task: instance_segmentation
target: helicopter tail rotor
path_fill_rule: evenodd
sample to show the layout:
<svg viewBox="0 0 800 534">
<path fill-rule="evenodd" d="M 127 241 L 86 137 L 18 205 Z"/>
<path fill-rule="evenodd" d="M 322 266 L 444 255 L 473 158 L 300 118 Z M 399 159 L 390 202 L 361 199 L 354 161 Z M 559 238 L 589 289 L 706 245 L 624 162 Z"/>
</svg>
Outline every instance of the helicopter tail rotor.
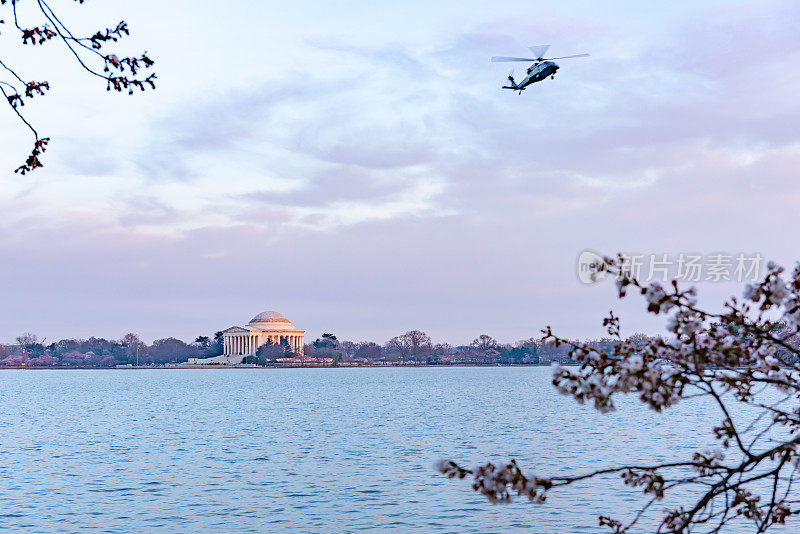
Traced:
<svg viewBox="0 0 800 534">
<path fill-rule="evenodd" d="M 508 75 L 508 79 L 510 83 L 510 87 L 512 88 L 516 88 L 517 86 L 513 74 L 514 76 L 514 71 L 515 70 L 511 69 Z"/>
</svg>

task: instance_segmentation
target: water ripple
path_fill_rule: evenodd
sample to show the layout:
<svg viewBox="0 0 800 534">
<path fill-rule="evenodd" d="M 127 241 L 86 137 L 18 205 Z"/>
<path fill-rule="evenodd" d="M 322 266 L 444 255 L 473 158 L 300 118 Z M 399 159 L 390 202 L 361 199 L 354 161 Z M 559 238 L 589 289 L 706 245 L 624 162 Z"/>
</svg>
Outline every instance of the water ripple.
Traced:
<svg viewBox="0 0 800 534">
<path fill-rule="evenodd" d="M 639 494 L 620 486 L 616 478 L 554 496 L 544 507 L 521 502 L 506 506 L 493 506 L 471 492 L 468 482 L 447 480 L 433 472 L 434 461 L 447 456 L 469 465 L 513 457 L 534 472 L 556 474 L 624 461 L 679 459 L 712 442 L 707 430 L 719 415 L 687 404 L 661 417 L 632 402 L 622 404 L 616 413 L 602 416 L 553 392 L 548 368 L 425 368 L 409 369 L 182 370 L 150 372 L 88 371 L 0 371 L 0 432 L 0 495 L 4 496 L 0 527 L 6 531 L 57 532 L 239 533 L 252 532 L 384 532 L 457 533 L 507 532 L 566 533 L 597 532 L 597 514 L 624 515 L 640 504 Z"/>
</svg>

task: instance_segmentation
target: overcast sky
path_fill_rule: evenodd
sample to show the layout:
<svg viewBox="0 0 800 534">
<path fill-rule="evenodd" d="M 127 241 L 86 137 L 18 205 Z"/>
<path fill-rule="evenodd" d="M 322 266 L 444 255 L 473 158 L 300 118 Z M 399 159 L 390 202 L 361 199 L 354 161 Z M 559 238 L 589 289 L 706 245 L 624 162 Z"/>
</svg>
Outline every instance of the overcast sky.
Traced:
<svg viewBox="0 0 800 534">
<path fill-rule="evenodd" d="M 790 266 L 799 258 L 800 154 L 800 7 L 787 2 L 554 2 L 508 1 L 302 2 L 118 1 L 77 3 L 53 0 L 66 22 L 85 34 L 125 18 L 133 33 L 117 50 L 130 53 L 146 50 L 157 60 L 158 91 L 131 97 L 106 92 L 104 83 L 81 72 L 56 41 L 38 50 L 15 51 L 18 36 L 5 29 L 1 52 L 26 78 L 50 80 L 51 94 L 24 107 L 29 117 L 52 142 L 42 169 L 24 177 L 11 173 L 30 150 L 31 138 L 6 109 L 0 131 L 0 342 L 29 330 L 49 340 L 93 335 L 117 339 L 130 330 L 149 340 L 172 335 L 187 340 L 247 321 L 263 309 L 281 311 L 311 338 L 330 331 L 345 339 L 382 341 L 410 329 L 425 329 L 435 341 L 466 342 L 485 332 L 507 343 L 533 336 L 548 323 L 563 335 L 585 337 L 602 335 L 601 318 L 612 307 L 622 312 L 624 332 L 660 332 L 665 321 L 644 316 L 642 302 L 616 303 L 612 284 L 582 285 L 576 277 L 576 257 L 584 249 L 649 253 L 757 253 Z M 491 55 L 526 55 L 526 46 L 551 42 L 554 56 L 589 52 L 592 57 L 563 61 L 557 77 L 529 88 L 521 96 L 501 89 L 509 65 L 489 63 Z M 739 285 L 699 283 L 703 301 L 714 307 Z"/>
</svg>

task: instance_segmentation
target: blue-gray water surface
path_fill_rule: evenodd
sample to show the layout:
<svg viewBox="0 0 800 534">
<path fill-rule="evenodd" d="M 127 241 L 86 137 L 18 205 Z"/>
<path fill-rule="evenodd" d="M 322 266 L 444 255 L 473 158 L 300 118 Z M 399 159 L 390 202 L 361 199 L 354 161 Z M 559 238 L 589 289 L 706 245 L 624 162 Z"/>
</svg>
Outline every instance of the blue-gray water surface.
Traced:
<svg viewBox="0 0 800 534">
<path fill-rule="evenodd" d="M 554 392 L 549 368 L 482 368 L 233 369 L 229 370 L 68 370 L 0 371 L 0 530 L 12 532 L 193 532 L 483 532 L 598 533 L 597 515 L 610 514 L 625 518 L 641 503 L 640 494 L 623 486 L 617 477 L 587 483 L 569 491 L 555 492 L 544 506 L 519 501 L 509 505 L 493 505 L 471 491 L 468 481 L 450 481 L 432 469 L 436 459 L 451 458 L 470 467 L 484 461 L 516 458 L 527 471 L 543 475 L 576 472 L 633 461 L 659 461 L 690 458 L 692 452 L 713 443 L 709 428 L 721 419 L 714 409 L 687 402 L 664 415 L 652 412 L 631 399 L 622 402 L 618 411 L 602 415 Z M 652 532 L 652 522 L 645 521 L 633 532 Z M 656 517 L 666 505 L 656 506 Z"/>
</svg>

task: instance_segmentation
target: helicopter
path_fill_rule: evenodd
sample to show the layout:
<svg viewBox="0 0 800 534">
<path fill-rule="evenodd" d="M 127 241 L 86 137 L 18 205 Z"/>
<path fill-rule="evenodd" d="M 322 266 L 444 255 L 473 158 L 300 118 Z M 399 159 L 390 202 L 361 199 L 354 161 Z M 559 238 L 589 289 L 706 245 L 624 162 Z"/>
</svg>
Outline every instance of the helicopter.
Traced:
<svg viewBox="0 0 800 534">
<path fill-rule="evenodd" d="M 491 58 L 491 62 L 534 62 L 526 71 L 526 78 L 519 83 L 516 83 L 513 74 L 513 70 L 509 73 L 508 78 L 511 84 L 501 87 L 505 89 L 517 90 L 521 96 L 522 91 L 532 84 L 543 80 L 549 77 L 553 78 L 559 67 L 553 60 L 585 57 L 589 57 L 588 53 L 552 58 L 543 58 L 544 55 L 550 47 L 550 45 L 529 46 L 529 48 L 535 57 L 531 58 L 508 57 L 502 56 L 495 56 Z"/>
</svg>

